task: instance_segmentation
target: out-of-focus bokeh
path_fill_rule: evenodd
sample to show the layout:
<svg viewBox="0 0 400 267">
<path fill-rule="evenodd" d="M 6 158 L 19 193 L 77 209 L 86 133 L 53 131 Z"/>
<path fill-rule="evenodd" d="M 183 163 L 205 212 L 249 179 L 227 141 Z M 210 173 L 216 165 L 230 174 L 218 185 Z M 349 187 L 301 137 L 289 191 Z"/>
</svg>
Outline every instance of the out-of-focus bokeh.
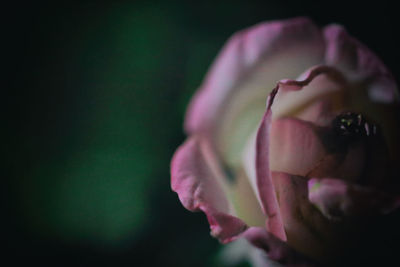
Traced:
<svg viewBox="0 0 400 267">
<path fill-rule="evenodd" d="M 236 31 L 265 20 L 280 19 L 298 16 L 309 16 L 321 26 L 333 22 L 344 24 L 350 33 L 365 43 L 378 54 L 393 71 L 396 77 L 400 77 L 398 31 L 396 10 L 385 1 L 349 6 L 350 2 L 322 1 L 204 1 L 198 3 L 188 1 L 111 1 L 107 3 L 87 2 L 59 3 L 19 2 L 2 7 L 1 25 L 2 67 L 1 103 L 2 125 L 2 161 L 0 226 L 3 255 L 1 261 L 11 260 L 11 266 L 19 266 L 28 263 L 32 266 L 218 266 L 220 246 L 210 235 L 204 214 L 191 214 L 183 208 L 169 185 L 169 163 L 174 150 L 185 138 L 182 128 L 184 113 L 189 99 L 199 85 L 217 53 L 229 36 Z"/>
</svg>

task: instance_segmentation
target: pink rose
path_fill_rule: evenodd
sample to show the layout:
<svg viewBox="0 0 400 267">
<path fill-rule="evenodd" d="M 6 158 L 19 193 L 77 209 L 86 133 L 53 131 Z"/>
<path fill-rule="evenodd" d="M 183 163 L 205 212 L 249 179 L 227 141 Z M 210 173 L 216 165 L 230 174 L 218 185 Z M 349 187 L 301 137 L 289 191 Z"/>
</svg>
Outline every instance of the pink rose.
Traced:
<svg viewBox="0 0 400 267">
<path fill-rule="evenodd" d="M 329 25 L 321 29 L 317 27 L 306 17 L 262 23 L 237 33 L 225 45 L 190 104 L 185 118 L 185 129 L 189 137 L 176 151 L 171 163 L 171 185 L 186 209 L 193 211 L 202 211 L 206 214 L 213 236 L 226 243 L 242 238 L 265 251 L 269 258 L 287 264 L 338 263 L 341 257 L 356 255 L 366 239 L 375 247 L 384 233 L 393 233 L 391 220 L 400 205 L 398 170 L 400 154 L 398 135 L 398 90 L 393 77 L 381 61 L 369 49 L 352 37 L 340 25 Z"/>
</svg>

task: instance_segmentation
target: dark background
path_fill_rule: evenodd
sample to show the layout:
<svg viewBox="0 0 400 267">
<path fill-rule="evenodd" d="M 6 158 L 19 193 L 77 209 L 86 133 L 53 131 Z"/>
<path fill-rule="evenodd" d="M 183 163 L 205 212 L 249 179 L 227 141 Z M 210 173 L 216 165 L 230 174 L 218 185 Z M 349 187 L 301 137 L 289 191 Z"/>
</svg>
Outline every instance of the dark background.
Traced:
<svg viewBox="0 0 400 267">
<path fill-rule="evenodd" d="M 200 83 L 211 62 L 228 37 L 236 31 L 265 20 L 280 19 L 298 16 L 308 16 L 321 26 L 334 22 L 345 25 L 349 32 L 375 51 L 391 69 L 396 77 L 400 77 L 398 32 L 396 8 L 385 1 L 376 1 L 372 4 L 343 1 L 204 1 L 197 3 L 186 1 L 118 1 L 114 3 L 85 2 L 61 3 L 18 2 L 3 6 L 1 11 L 2 83 L 1 87 L 2 143 L 2 161 L 0 227 L 2 244 L 0 266 L 22 266 L 28 263 L 32 266 L 218 266 L 217 254 L 220 249 L 218 242 L 209 236 L 208 224 L 203 214 L 192 214 L 183 208 L 169 186 L 169 161 L 175 149 L 185 138 L 182 128 L 184 112 L 189 99 Z"/>
</svg>

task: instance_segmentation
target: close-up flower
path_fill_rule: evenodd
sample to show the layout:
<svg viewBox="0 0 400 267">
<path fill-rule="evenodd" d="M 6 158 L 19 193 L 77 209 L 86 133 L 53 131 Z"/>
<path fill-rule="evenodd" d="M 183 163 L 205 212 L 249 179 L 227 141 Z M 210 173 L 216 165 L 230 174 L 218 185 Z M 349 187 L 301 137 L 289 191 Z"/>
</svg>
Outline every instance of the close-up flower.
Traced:
<svg viewBox="0 0 400 267">
<path fill-rule="evenodd" d="M 349 34 L 342 25 L 334 24 L 320 27 L 308 18 L 300 18 L 263 22 L 238 32 L 226 42 L 188 106 L 184 123 L 187 140 L 176 150 L 171 163 L 171 186 L 186 209 L 205 213 L 213 236 L 229 248 L 238 243 L 245 251 L 257 251 L 259 259 L 253 259 L 254 265 L 267 266 L 273 262 L 292 266 L 337 265 L 344 260 L 357 262 L 356 257 L 371 252 L 376 259 L 390 253 L 384 246 L 399 237 L 397 226 L 400 203 L 400 185 L 397 175 L 400 167 L 399 120 L 399 100 L 398 87 L 392 74 L 374 52 Z"/>
</svg>

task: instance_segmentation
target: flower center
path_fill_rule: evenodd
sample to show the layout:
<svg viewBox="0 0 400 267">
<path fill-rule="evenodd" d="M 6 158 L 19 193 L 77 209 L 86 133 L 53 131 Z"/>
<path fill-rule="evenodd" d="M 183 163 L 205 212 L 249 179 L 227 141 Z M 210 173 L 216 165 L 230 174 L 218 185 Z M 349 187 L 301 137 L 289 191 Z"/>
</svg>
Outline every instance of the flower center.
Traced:
<svg viewBox="0 0 400 267">
<path fill-rule="evenodd" d="M 332 126 L 325 130 L 329 130 L 323 135 L 323 140 L 326 147 L 331 153 L 342 153 L 347 151 L 347 149 L 362 140 L 366 141 L 366 138 L 371 139 L 371 140 L 380 135 L 379 129 L 377 125 L 367 120 L 365 116 L 359 113 L 351 112 L 344 112 L 335 117 L 332 121 L 331 125 Z"/>
<path fill-rule="evenodd" d="M 335 135 L 343 140 L 352 141 L 361 137 L 376 135 L 377 133 L 377 129 L 376 125 L 368 122 L 363 115 L 359 113 L 350 112 L 346 112 L 337 116 L 332 122 L 332 128 Z"/>
</svg>

